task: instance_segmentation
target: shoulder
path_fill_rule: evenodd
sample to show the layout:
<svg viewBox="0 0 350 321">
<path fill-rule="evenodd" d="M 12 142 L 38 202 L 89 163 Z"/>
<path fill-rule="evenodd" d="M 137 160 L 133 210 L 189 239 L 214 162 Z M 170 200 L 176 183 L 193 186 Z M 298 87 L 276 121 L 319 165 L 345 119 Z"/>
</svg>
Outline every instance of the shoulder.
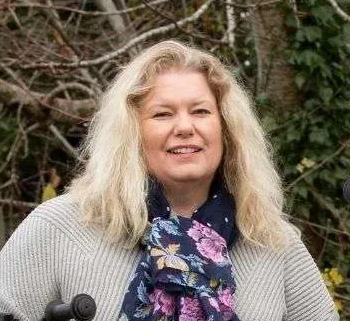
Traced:
<svg viewBox="0 0 350 321">
<path fill-rule="evenodd" d="M 100 232 L 94 228 L 86 226 L 82 221 L 78 206 L 68 195 L 62 195 L 45 202 L 41 204 L 30 213 L 14 233 L 13 237 L 23 237 L 28 242 L 32 241 L 37 243 L 44 239 L 50 240 L 54 243 L 60 239 L 65 239 L 79 247 L 83 252 L 90 252 L 95 243 L 101 238 Z"/>
<path fill-rule="evenodd" d="M 67 225 L 64 223 L 73 223 L 77 221 L 79 214 L 79 210 L 77 204 L 67 195 L 61 195 L 45 202 L 39 205 L 28 215 L 27 219 L 35 219 L 39 218 L 47 221 L 58 226 L 63 225 Z"/>
<path fill-rule="evenodd" d="M 302 241 L 299 234 L 292 226 L 288 225 L 285 230 L 286 239 L 284 244 L 274 248 L 266 246 L 261 246 L 240 238 L 236 243 L 231 251 L 231 259 L 237 275 L 238 283 L 242 282 L 242 285 L 248 279 L 255 275 L 260 277 L 267 282 L 271 281 L 272 276 L 284 282 L 286 278 L 289 278 L 293 276 L 295 265 L 298 264 L 305 268 L 309 265 L 315 267 L 315 263 Z M 313 273 L 318 273 L 318 270 L 313 268 Z"/>
<path fill-rule="evenodd" d="M 284 265 L 285 258 L 290 255 L 294 255 L 301 248 L 307 251 L 301 240 L 300 235 L 296 229 L 290 224 L 286 223 L 284 227 L 284 231 L 285 239 L 283 244 L 278 245 L 274 248 L 270 246 L 262 246 L 249 241 L 244 239 L 240 237 L 234 246 L 231 252 L 232 257 L 239 260 L 243 262 L 254 262 L 258 260 L 261 261 L 263 257 L 267 260 L 273 261 L 275 264 L 277 261 Z"/>
</svg>

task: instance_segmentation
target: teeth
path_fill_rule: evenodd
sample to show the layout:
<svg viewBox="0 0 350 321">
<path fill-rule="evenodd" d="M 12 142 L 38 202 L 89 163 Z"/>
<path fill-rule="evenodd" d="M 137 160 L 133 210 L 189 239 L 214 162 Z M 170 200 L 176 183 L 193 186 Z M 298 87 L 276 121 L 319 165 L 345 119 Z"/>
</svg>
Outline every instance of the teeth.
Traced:
<svg viewBox="0 0 350 321">
<path fill-rule="evenodd" d="M 191 153 L 199 151 L 199 149 L 195 148 L 177 148 L 179 149 L 174 149 L 170 150 L 171 153 L 178 154 L 184 154 Z"/>
</svg>

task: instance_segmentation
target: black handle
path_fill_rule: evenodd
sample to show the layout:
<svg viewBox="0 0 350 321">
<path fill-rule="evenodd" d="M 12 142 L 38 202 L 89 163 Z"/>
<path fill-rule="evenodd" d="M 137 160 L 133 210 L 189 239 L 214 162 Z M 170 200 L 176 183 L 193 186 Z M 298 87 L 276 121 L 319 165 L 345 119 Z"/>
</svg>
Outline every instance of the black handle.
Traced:
<svg viewBox="0 0 350 321">
<path fill-rule="evenodd" d="M 77 294 L 73 299 L 70 304 L 65 303 L 60 300 L 56 300 L 49 303 L 46 307 L 45 312 L 45 316 L 44 320 L 49 321 L 61 321 L 73 319 L 79 321 L 89 321 L 93 319 L 96 313 L 96 305 L 94 299 L 90 296 L 86 294 Z"/>
<path fill-rule="evenodd" d="M 1 313 L 0 314 L 0 321 L 18 321 L 18 319 L 14 319 L 13 315 L 12 314 L 4 313 L 5 314 Z"/>
</svg>

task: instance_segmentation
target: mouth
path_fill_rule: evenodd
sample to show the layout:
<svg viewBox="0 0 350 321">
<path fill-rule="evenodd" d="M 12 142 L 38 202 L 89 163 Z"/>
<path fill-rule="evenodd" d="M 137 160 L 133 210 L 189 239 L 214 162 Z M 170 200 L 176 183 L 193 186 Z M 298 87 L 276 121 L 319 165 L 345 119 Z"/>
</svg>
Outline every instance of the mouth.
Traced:
<svg viewBox="0 0 350 321">
<path fill-rule="evenodd" d="M 168 149 L 167 152 L 173 154 L 191 154 L 196 153 L 202 150 L 202 148 L 195 146 L 178 146 L 180 147 L 176 147 Z"/>
</svg>

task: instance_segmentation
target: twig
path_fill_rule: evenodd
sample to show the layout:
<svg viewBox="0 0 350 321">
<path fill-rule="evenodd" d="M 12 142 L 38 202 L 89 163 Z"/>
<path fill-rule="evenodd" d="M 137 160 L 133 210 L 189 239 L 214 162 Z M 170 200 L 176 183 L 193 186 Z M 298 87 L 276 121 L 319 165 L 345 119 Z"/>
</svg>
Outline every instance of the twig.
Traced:
<svg viewBox="0 0 350 321">
<path fill-rule="evenodd" d="M 29 105 L 32 109 L 36 109 L 40 106 L 56 111 L 60 114 L 68 117 L 71 119 L 76 119 L 80 121 L 84 121 L 88 119 L 81 117 L 79 117 L 64 110 L 67 109 L 67 105 L 69 105 L 70 110 L 76 110 L 78 114 L 80 110 L 84 109 L 85 113 L 95 108 L 96 102 L 92 99 L 78 100 L 68 101 L 65 99 L 56 98 L 54 102 L 57 107 L 50 105 L 45 102 L 45 94 L 30 91 L 25 84 L 22 85 L 23 81 L 19 81 L 19 86 L 5 81 L 0 79 L 0 94 L 4 92 L 5 94 L 11 93 L 11 98 L 8 103 L 24 103 L 25 106 Z"/>
<path fill-rule="evenodd" d="M 335 220 L 338 221 L 339 225 L 339 227 L 343 230 L 348 232 L 349 233 L 345 224 L 338 209 L 334 207 L 334 205 L 326 200 L 325 198 L 314 189 L 312 187 L 311 192 L 311 193 L 315 199 L 319 204 L 322 207 L 328 210 L 332 215 Z"/>
<path fill-rule="evenodd" d="M 12 8 L 9 8 L 9 10 L 14 19 L 14 20 L 19 28 L 19 29 L 23 29 L 23 28 L 15 12 Z"/>
<path fill-rule="evenodd" d="M 79 160 L 79 155 L 75 148 L 70 144 L 60 132 L 55 125 L 52 124 L 48 126 L 50 130 L 54 135 L 62 144 L 72 156 L 78 160 Z"/>
<path fill-rule="evenodd" d="M 228 0 L 226 3 L 226 10 L 227 28 L 227 32 L 228 44 L 231 49 L 235 48 L 234 47 L 235 37 L 234 32 L 236 25 L 235 23 L 234 8 L 232 5 L 233 1 L 232 0 Z"/>
<path fill-rule="evenodd" d="M 350 301 L 350 297 L 349 296 L 341 295 L 343 294 L 334 293 L 334 296 L 343 300 Z"/>
<path fill-rule="evenodd" d="M 350 22 L 350 15 L 349 15 L 341 9 L 336 1 L 337 0 L 327 0 L 332 6 L 335 10 L 338 15 L 346 22 Z"/>
<path fill-rule="evenodd" d="M 330 233 L 346 235 L 346 236 L 350 237 L 350 233 L 338 229 L 327 227 L 322 226 L 322 225 L 311 222 L 309 222 L 309 221 L 294 217 L 291 217 L 290 220 L 293 221 L 297 221 L 311 226 L 316 227 L 320 229 L 328 231 Z"/>
<path fill-rule="evenodd" d="M 61 84 L 55 88 L 49 93 L 46 95 L 44 99 L 47 101 L 51 101 L 53 97 L 54 97 L 59 93 L 66 90 L 73 89 L 77 89 L 84 92 L 88 93 L 88 95 L 93 97 L 96 94 L 90 88 L 86 86 L 79 83 L 73 82 L 71 83 L 65 83 Z"/>
<path fill-rule="evenodd" d="M 56 68 L 68 68 L 88 67 L 102 64 L 109 60 L 116 58 L 141 42 L 148 40 L 156 35 L 163 34 L 175 29 L 177 27 L 172 23 L 167 25 L 156 28 L 143 33 L 129 41 L 124 46 L 117 50 L 113 52 L 107 54 L 95 59 L 69 63 L 56 63 L 52 62 L 46 63 L 36 63 L 22 66 L 20 65 L 17 67 L 25 69 L 44 69 L 48 68 L 53 70 Z M 208 0 L 192 15 L 177 22 L 177 25 L 181 27 L 182 26 L 188 23 L 195 21 L 207 10 L 211 3 L 216 0 Z"/>
<path fill-rule="evenodd" d="M 50 10 L 41 9 L 41 12 L 48 18 L 51 25 L 58 33 L 60 38 L 64 43 L 72 56 L 74 62 L 78 62 L 83 55 L 79 48 L 74 45 L 71 41 L 69 37 L 63 28 L 58 13 L 54 10 L 50 11 Z M 94 67 L 90 69 L 103 84 L 107 84 L 105 80 Z M 90 80 L 94 80 L 93 79 L 88 70 L 83 69 L 79 71 L 83 76 Z M 52 5 L 51 0 L 47 0 L 48 4 Z"/>
<path fill-rule="evenodd" d="M 22 158 L 25 159 L 28 155 L 28 141 L 26 132 L 22 124 L 21 119 L 21 114 L 23 107 L 23 103 L 20 103 L 20 104 L 17 111 L 17 117 L 16 115 L 19 130 L 22 135 L 22 137 L 21 137 L 24 143 L 24 155 L 22 155 Z"/>
<path fill-rule="evenodd" d="M 7 166 L 11 160 L 14 154 L 16 154 L 19 147 L 19 143 L 22 133 L 23 132 L 19 132 L 17 135 L 7 156 L 4 163 L 1 165 L 0 170 L 0 175 Z M 24 130 L 25 135 L 33 131 L 39 127 L 39 125 L 40 124 L 36 123 Z"/>
<path fill-rule="evenodd" d="M 330 221 L 331 220 L 327 219 L 326 233 L 325 237 L 322 237 L 324 241 L 323 240 L 323 244 L 322 248 L 319 253 L 318 256 L 317 260 L 318 264 L 319 265 L 322 261 L 323 256 L 326 249 L 326 246 L 329 236 Z"/>
<path fill-rule="evenodd" d="M 21 3 L 19 4 L 11 4 L 7 7 L 10 8 L 18 8 L 22 7 L 31 8 L 54 9 L 55 10 L 68 11 L 76 13 L 83 15 L 92 16 L 102 16 L 119 15 L 132 12 L 138 10 L 145 8 L 145 5 L 140 5 L 130 8 L 123 10 L 113 11 L 109 12 L 91 11 L 91 12 L 83 10 L 66 7 L 64 6 L 46 5 L 38 3 Z M 152 5 L 156 5 L 161 4 L 167 2 L 169 2 L 169 0 L 156 0 L 149 3 Z"/>
<path fill-rule="evenodd" d="M 258 34 L 258 23 L 255 18 L 254 20 L 250 19 L 251 28 L 254 40 L 254 49 L 256 54 L 257 66 L 256 78 L 255 93 L 257 97 L 260 94 L 262 86 L 263 80 L 263 65 L 262 56 L 261 52 L 259 48 L 259 41 L 262 41 L 261 40 Z M 254 8 L 253 9 L 252 7 L 249 11 L 252 16 Z"/>
<path fill-rule="evenodd" d="M 18 207 L 22 207 L 33 208 L 39 205 L 38 203 L 30 202 L 18 201 L 10 199 L 0 199 L 0 204 L 4 204 Z"/>
<path fill-rule="evenodd" d="M 269 5 L 281 2 L 283 0 L 278 0 L 260 1 L 255 4 L 241 4 L 235 3 L 232 1 L 227 0 L 226 2 L 226 6 L 227 5 L 242 9 L 256 9 L 260 7 Z"/>
<path fill-rule="evenodd" d="M 300 176 L 287 186 L 285 190 L 288 191 L 300 181 L 314 172 L 320 168 L 332 159 L 334 158 L 341 153 L 344 149 L 348 148 L 350 143 L 350 138 L 343 143 L 341 145 L 336 151 L 327 157 L 321 162 L 314 166 L 309 170 Z"/>
<path fill-rule="evenodd" d="M 200 39 L 205 40 L 218 44 L 224 44 L 226 43 L 225 38 L 224 38 L 220 40 L 216 39 L 206 36 L 196 33 L 188 31 L 180 26 L 177 20 L 173 18 L 167 14 L 153 7 L 144 0 L 141 0 L 144 4 L 154 12 L 160 16 L 172 22 L 178 30 L 192 37 Z"/>
</svg>

